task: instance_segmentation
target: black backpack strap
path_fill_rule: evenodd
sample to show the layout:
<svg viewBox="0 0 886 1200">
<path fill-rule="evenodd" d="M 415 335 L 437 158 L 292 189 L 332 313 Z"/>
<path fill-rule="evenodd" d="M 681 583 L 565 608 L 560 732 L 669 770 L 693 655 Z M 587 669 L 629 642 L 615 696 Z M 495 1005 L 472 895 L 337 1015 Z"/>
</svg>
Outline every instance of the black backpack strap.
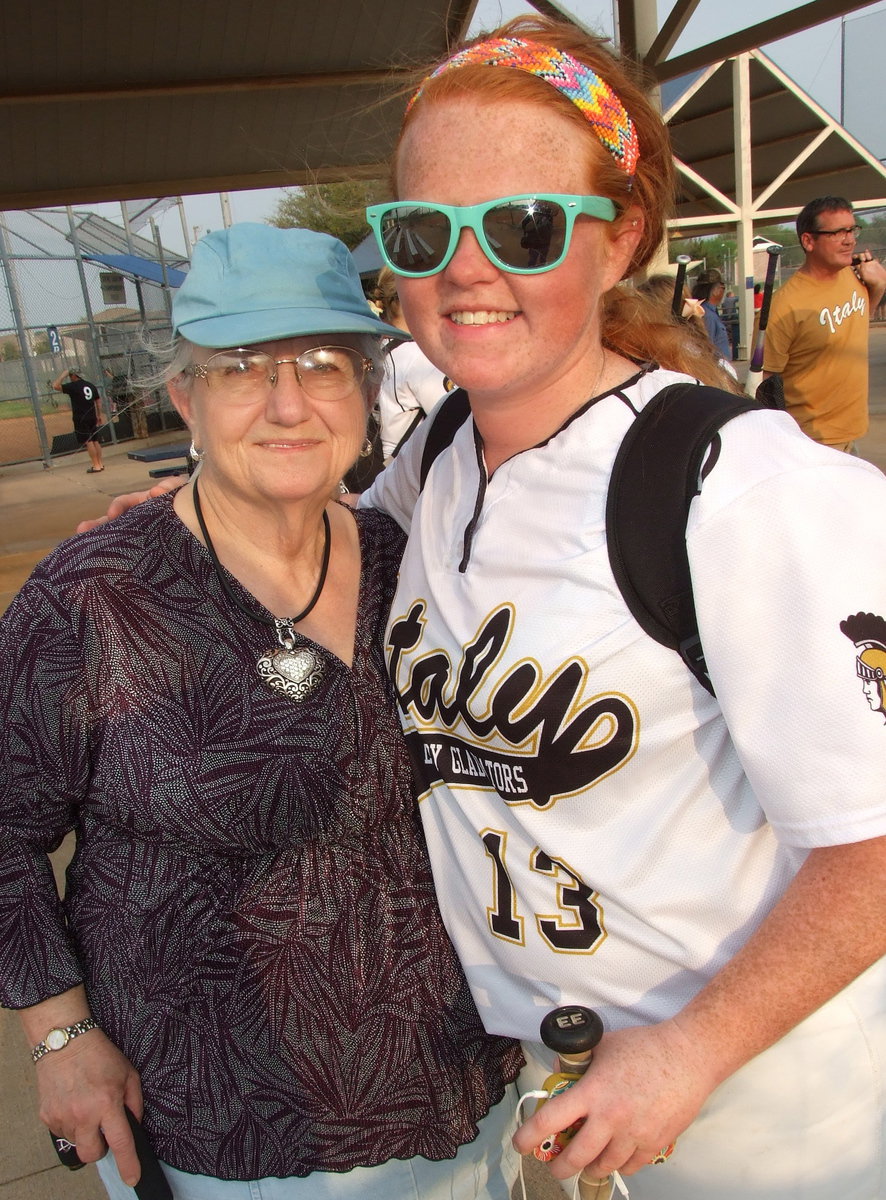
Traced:
<svg viewBox="0 0 886 1200">
<path fill-rule="evenodd" d="M 676 384 L 663 389 L 636 417 L 616 456 L 607 497 L 606 526 L 610 562 L 617 584 L 632 614 L 649 637 L 677 651 L 702 685 L 713 694 L 699 637 L 686 544 L 686 527 L 690 502 L 697 493 L 699 477 L 706 452 L 718 430 L 736 415 L 762 407 L 754 400 L 702 385 Z"/>
<path fill-rule="evenodd" d="M 470 415 L 470 406 L 468 394 L 464 389 L 458 388 L 450 393 L 435 410 L 431 419 L 422 455 L 420 471 L 420 492 L 424 488 L 428 474 L 435 460 L 451 443 L 456 433 Z"/>
<path fill-rule="evenodd" d="M 407 429 L 394 448 L 390 456 L 392 460 L 398 456 L 403 447 L 418 427 L 426 418 L 426 414 L 423 409 L 419 407 L 415 411 L 412 419 Z"/>
</svg>

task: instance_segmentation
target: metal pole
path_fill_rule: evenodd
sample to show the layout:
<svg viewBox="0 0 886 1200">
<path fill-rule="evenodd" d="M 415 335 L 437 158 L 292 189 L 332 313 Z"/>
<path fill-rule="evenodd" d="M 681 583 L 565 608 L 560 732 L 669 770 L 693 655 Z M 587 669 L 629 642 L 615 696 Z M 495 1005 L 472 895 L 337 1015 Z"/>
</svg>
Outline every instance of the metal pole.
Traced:
<svg viewBox="0 0 886 1200">
<path fill-rule="evenodd" d="M 7 246 L 7 233 L 4 214 L 0 213 L 0 261 L 3 267 L 25 373 L 27 379 L 34 416 L 41 448 L 44 469 L 49 469 L 51 465 L 50 448 L 40 406 L 40 394 L 33 368 L 30 346 L 25 335 L 22 313 L 15 274 Z"/>
<path fill-rule="evenodd" d="M 181 224 L 186 258 L 190 260 L 192 249 L 184 204 L 182 196 L 177 196 L 177 203 Z"/>
<path fill-rule="evenodd" d="M 146 330 L 147 324 L 147 318 L 142 287 L 140 281 L 136 278 L 135 286 L 142 327 L 143 330 Z"/>
<path fill-rule="evenodd" d="M 844 127 L 845 105 L 845 88 L 846 84 L 845 71 L 845 23 L 846 19 L 844 14 L 841 18 L 841 35 L 840 58 L 840 125 Z"/>
<path fill-rule="evenodd" d="M 150 224 L 154 241 L 158 252 L 158 256 L 162 274 L 164 301 L 171 321 L 172 309 L 170 293 L 170 289 L 165 256 L 156 222 L 154 218 L 150 217 Z"/>
<path fill-rule="evenodd" d="M 106 388 L 104 384 L 102 362 L 99 348 L 96 337 L 94 320 L 83 263 L 81 249 L 71 206 L 66 206 L 72 243 L 83 296 L 93 357 L 98 376 L 95 382 L 102 400 L 102 409 L 105 419 L 104 424 L 109 429 L 112 443 L 116 444 L 118 440 L 109 408 Z"/>
<path fill-rule="evenodd" d="M 122 219 L 127 243 L 128 254 L 135 255 L 132 231 L 129 218 L 128 209 L 128 205 L 126 201 L 120 201 Z"/>
<path fill-rule="evenodd" d="M 737 253 L 737 287 L 739 298 L 740 330 L 740 356 L 751 358 L 754 340 L 753 275 L 753 226 L 754 204 L 752 176 L 752 150 L 750 132 L 750 56 L 746 52 L 732 60 L 733 122 L 736 199 L 740 211 L 736 227 Z"/>
</svg>

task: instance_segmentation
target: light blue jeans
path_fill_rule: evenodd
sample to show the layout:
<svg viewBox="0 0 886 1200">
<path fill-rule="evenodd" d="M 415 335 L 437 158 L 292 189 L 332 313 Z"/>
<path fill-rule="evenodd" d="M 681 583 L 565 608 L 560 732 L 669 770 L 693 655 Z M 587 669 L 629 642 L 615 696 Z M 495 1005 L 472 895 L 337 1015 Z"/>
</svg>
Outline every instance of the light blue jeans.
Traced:
<svg viewBox="0 0 886 1200">
<path fill-rule="evenodd" d="M 462 1146 L 453 1159 L 437 1162 L 418 1157 L 403 1161 L 395 1159 L 374 1167 L 357 1167 L 346 1173 L 316 1172 L 306 1177 L 268 1178 L 252 1181 L 230 1181 L 186 1173 L 163 1164 L 175 1200 L 509 1200 L 519 1161 L 509 1141 L 516 1128 L 516 1088 L 511 1084 L 501 1102 L 478 1124 L 479 1133 L 474 1142 Z M 111 1154 L 96 1164 L 110 1200 L 134 1200 L 135 1192 L 121 1181 Z"/>
</svg>

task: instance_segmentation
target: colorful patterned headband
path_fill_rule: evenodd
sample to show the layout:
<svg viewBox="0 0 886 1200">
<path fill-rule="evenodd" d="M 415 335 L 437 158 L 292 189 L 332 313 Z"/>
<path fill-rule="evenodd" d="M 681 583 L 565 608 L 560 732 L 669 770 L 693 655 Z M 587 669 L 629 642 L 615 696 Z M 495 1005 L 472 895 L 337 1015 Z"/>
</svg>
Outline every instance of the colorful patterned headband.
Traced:
<svg viewBox="0 0 886 1200">
<path fill-rule="evenodd" d="M 553 86 L 575 104 L 590 123 L 599 141 L 629 177 L 633 176 L 640 155 L 636 129 L 622 102 L 612 88 L 589 67 L 570 55 L 554 48 L 517 38 L 494 38 L 473 45 L 457 53 L 436 68 L 427 79 L 432 79 L 452 69 L 470 65 L 497 66 L 518 69 L 541 78 Z M 407 113 L 422 94 L 426 80 L 410 100 Z"/>
</svg>

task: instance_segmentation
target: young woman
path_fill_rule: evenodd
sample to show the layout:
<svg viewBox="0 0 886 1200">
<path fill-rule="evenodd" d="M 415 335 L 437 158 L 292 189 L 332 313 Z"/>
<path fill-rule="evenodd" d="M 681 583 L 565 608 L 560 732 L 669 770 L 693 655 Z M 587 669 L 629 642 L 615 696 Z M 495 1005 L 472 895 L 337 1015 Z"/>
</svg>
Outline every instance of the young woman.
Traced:
<svg viewBox="0 0 886 1200">
<path fill-rule="evenodd" d="M 695 357 L 618 283 L 647 264 L 663 236 L 673 177 L 666 129 L 636 83 L 600 42 L 539 18 L 524 18 L 453 55 L 425 79 L 410 104 L 394 161 L 395 202 L 368 210 L 414 338 L 437 367 L 469 394 L 471 415 L 420 481 L 427 420 L 362 502 L 391 513 L 410 534 L 386 637 L 407 740 L 424 788 L 421 807 L 442 907 L 488 1030 L 537 1042 L 540 1017 L 560 1003 L 585 1003 L 601 1013 L 607 1030 L 584 1079 L 527 1121 L 515 1141 L 522 1153 L 578 1119 L 585 1124 L 550 1168 L 554 1176 L 627 1174 L 633 1200 L 823 1200 L 834 1195 L 869 1200 L 886 1193 L 883 1157 L 886 809 L 884 724 L 859 695 L 853 650 L 840 624 L 858 611 L 886 616 L 885 480 L 874 468 L 813 444 L 782 414 L 753 410 L 728 423 L 716 441 L 690 512 L 687 538 L 699 627 L 717 698 L 703 689 L 676 654 L 649 638 L 624 603 L 607 556 L 605 510 L 612 461 L 637 415 L 667 385 L 699 374 Z"/>
</svg>

